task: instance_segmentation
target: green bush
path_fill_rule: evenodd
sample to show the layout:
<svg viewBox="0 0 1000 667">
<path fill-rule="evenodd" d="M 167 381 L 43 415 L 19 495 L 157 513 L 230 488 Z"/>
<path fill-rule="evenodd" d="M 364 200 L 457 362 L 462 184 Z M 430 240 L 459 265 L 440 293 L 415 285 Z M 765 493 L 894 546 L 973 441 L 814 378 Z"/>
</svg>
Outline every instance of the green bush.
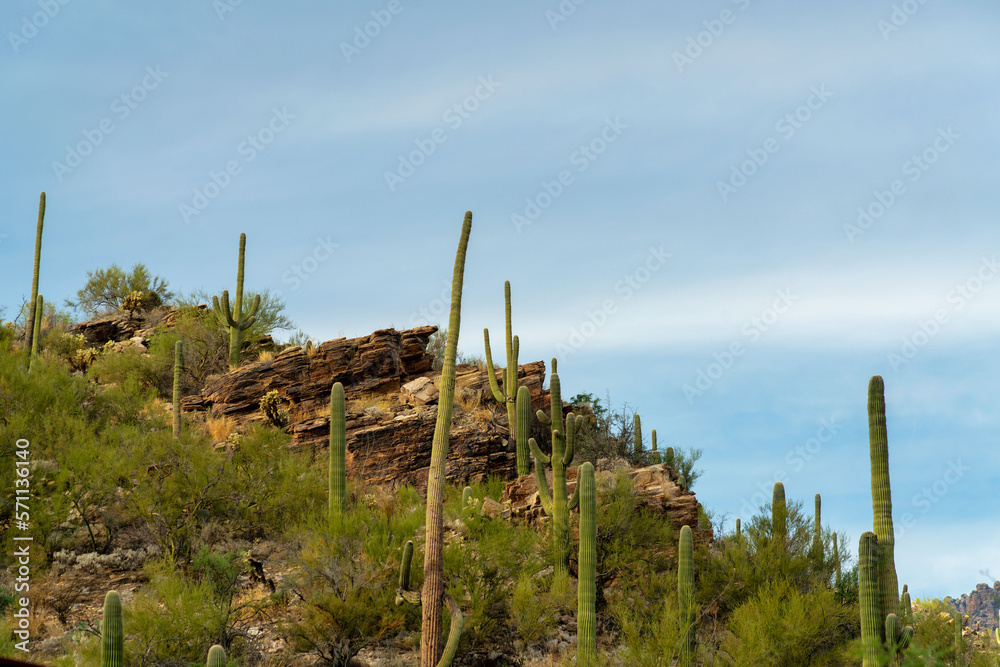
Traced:
<svg viewBox="0 0 1000 667">
<path fill-rule="evenodd" d="M 77 292 L 76 301 L 66 299 L 66 305 L 75 308 L 90 317 L 94 317 L 119 312 L 132 292 L 139 292 L 142 296 L 139 303 L 153 307 L 170 301 L 174 295 L 168 289 L 167 281 L 157 276 L 153 276 L 145 265 L 138 263 L 127 273 L 117 265 L 113 265 L 107 269 L 99 269 L 87 273 L 87 281 L 84 287 Z"/>
</svg>

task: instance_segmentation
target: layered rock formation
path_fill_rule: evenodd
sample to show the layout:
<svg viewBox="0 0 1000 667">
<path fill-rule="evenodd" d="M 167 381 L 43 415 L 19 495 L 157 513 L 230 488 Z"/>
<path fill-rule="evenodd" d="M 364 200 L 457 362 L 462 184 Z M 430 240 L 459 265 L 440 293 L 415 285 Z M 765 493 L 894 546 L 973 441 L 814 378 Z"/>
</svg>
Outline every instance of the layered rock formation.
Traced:
<svg viewBox="0 0 1000 667">
<path fill-rule="evenodd" d="M 998 627 L 998 611 L 1000 611 L 1000 581 L 995 581 L 992 587 L 985 583 L 977 584 L 976 589 L 969 594 L 964 594 L 958 599 L 946 597 L 944 601 L 957 611 L 969 617 L 964 623 L 967 627 L 974 628 L 978 622 L 980 627 L 993 629 Z"/>
</svg>

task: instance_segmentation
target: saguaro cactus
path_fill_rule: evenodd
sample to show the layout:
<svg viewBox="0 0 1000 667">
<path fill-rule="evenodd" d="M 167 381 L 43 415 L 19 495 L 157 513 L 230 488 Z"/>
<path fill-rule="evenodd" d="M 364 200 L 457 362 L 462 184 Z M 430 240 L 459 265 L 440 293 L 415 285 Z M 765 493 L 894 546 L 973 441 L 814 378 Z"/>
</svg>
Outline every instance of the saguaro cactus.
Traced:
<svg viewBox="0 0 1000 667">
<path fill-rule="evenodd" d="M 38 216 L 36 228 L 36 236 L 31 294 L 28 317 L 26 324 L 26 348 L 30 351 L 33 347 L 35 338 L 35 326 L 36 316 L 40 319 L 42 315 L 40 309 L 36 309 L 36 301 L 38 297 L 40 257 L 42 240 L 43 227 L 46 204 L 46 195 L 43 190 L 40 195 Z"/>
<path fill-rule="evenodd" d="M 217 296 L 213 296 L 213 309 L 222 326 L 230 331 L 230 342 L 229 367 L 232 371 L 239 366 L 243 332 L 250 328 L 256 320 L 256 315 L 260 305 L 260 295 L 256 296 L 250 308 L 244 313 L 242 309 L 246 237 L 245 233 L 241 233 L 239 246 L 237 284 L 235 298 L 230 309 L 229 295 L 228 290 L 223 290 L 221 302 Z"/>
<path fill-rule="evenodd" d="M 901 622 L 908 625 L 912 620 L 912 610 L 911 599 L 909 594 L 907 585 L 904 584 L 901 592 L 900 609 Z"/>
<path fill-rule="evenodd" d="M 634 430 L 633 453 L 633 459 L 637 464 L 641 465 L 642 461 L 643 448 L 642 445 L 641 422 L 639 414 L 634 414 Z"/>
<path fill-rule="evenodd" d="M 530 437 L 531 419 L 531 410 L 532 406 L 531 401 L 530 391 L 526 386 L 522 386 L 517 389 L 516 406 L 516 428 L 517 430 L 516 437 L 519 449 L 523 442 L 527 451 Z M 519 457 L 518 462 L 518 475 L 522 476 L 530 473 L 530 467 L 526 466 L 523 473 Z M 525 462 L 531 457 L 526 456 Z"/>
<path fill-rule="evenodd" d="M 874 532 L 868 531 L 861 536 L 859 546 L 859 600 L 861 620 L 861 634 L 863 649 L 863 667 L 880 667 L 878 656 L 884 631 L 884 617 L 881 611 L 881 601 L 878 589 L 878 540 Z"/>
<path fill-rule="evenodd" d="M 116 591 L 109 591 L 106 595 L 103 611 L 103 618 L 101 628 L 102 647 L 101 654 L 101 667 L 122 667 L 124 660 L 124 640 L 122 611 L 120 597 Z"/>
<path fill-rule="evenodd" d="M 783 550 L 785 546 L 787 537 L 787 511 L 784 488 L 782 482 L 775 482 L 773 487 L 772 504 L 772 537 L 775 543 Z"/>
<path fill-rule="evenodd" d="M 741 522 L 740 518 L 736 518 L 735 529 L 735 534 L 737 538 L 741 538 Z"/>
<path fill-rule="evenodd" d="M 484 339 L 488 380 L 494 398 L 501 404 L 506 406 L 508 418 L 508 427 L 510 436 L 515 439 L 516 449 L 516 461 L 518 476 L 530 474 L 529 448 L 527 442 L 520 439 L 516 407 L 519 343 L 518 336 L 512 336 L 510 282 L 505 280 L 505 322 L 506 366 L 503 372 L 503 385 L 502 390 L 498 385 L 495 375 L 490 346 L 488 329 L 484 327 Z"/>
<path fill-rule="evenodd" d="M 681 527 L 678 552 L 678 599 L 680 618 L 680 624 L 683 635 L 681 643 L 680 667 L 693 667 L 695 654 L 695 623 L 697 615 L 694 586 L 693 535 L 690 527 L 685 525 Z"/>
<path fill-rule="evenodd" d="M 896 612 L 899 608 L 898 580 L 894 563 L 894 535 L 888 459 L 888 451 L 883 379 L 877 375 L 871 378 L 868 390 L 868 405 L 872 494 L 874 518 L 874 533 L 878 539 L 878 562 L 879 570 L 878 583 L 880 599 L 880 609 L 884 615 Z M 884 622 L 879 622 L 884 642 Z"/>
<path fill-rule="evenodd" d="M 580 525 L 579 558 L 577 639 L 578 653 L 578 665 L 592 665 L 596 659 L 596 494 L 593 464 L 586 462 L 580 466 L 578 473 L 578 485 L 580 489 Z"/>
<path fill-rule="evenodd" d="M 173 385 L 173 437 L 179 439 L 182 425 L 180 405 L 182 390 L 183 356 L 183 341 L 179 340 L 175 342 L 175 351 Z"/>
<path fill-rule="evenodd" d="M 342 515 L 346 510 L 346 418 L 345 395 L 343 385 L 338 381 L 331 387 L 331 399 L 329 469 L 329 514 L 331 521 L 336 517 Z"/>
<path fill-rule="evenodd" d="M 453 409 L 456 370 L 455 365 L 461 317 L 461 302 L 466 252 L 472 224 L 472 211 L 466 213 L 455 261 L 448 332 L 440 385 L 437 418 L 432 445 L 431 459 L 428 476 L 426 506 L 426 536 L 421 635 L 421 667 L 433 667 L 441 657 L 442 602 L 446 602 L 444 591 L 443 564 L 443 494 L 445 468 Z"/>
<path fill-rule="evenodd" d="M 817 492 L 814 499 L 815 507 L 814 530 L 813 539 L 809 555 L 817 568 L 821 567 L 824 555 L 823 550 L 821 522 L 821 496 Z"/>
<path fill-rule="evenodd" d="M 579 484 L 571 500 L 567 500 L 566 468 L 573 460 L 576 434 L 583 423 L 583 418 L 571 413 L 566 416 L 564 431 L 560 387 L 556 361 L 553 357 L 550 381 L 550 394 L 551 418 L 539 410 L 536 414 L 539 420 L 551 427 L 552 441 L 552 453 L 551 458 L 542 453 L 534 439 L 529 439 L 529 447 L 536 460 L 536 472 L 543 509 L 552 519 L 550 535 L 555 553 L 555 570 L 565 574 L 568 564 L 569 522 L 567 513 L 575 507 L 579 499 Z M 551 494 L 548 487 L 544 465 L 552 465 L 553 479 Z"/>
<path fill-rule="evenodd" d="M 29 373 L 38 354 L 38 350 L 40 343 L 40 339 L 41 323 L 43 318 L 44 308 L 44 302 L 43 295 L 39 294 L 35 301 L 36 316 L 34 322 L 32 341 L 30 346 Z"/>
<path fill-rule="evenodd" d="M 835 586 L 839 589 L 841 581 L 841 566 L 837 533 L 832 533 L 833 551 L 833 555 L 835 571 Z"/>
<path fill-rule="evenodd" d="M 657 440 L 656 429 L 652 429 L 651 434 L 651 453 L 650 462 L 653 464 L 658 464 L 662 463 L 662 457 L 657 448 Z"/>
<path fill-rule="evenodd" d="M 209 649 L 207 657 L 206 667 L 226 667 L 227 663 L 227 658 L 225 650 L 221 645 L 216 644 Z"/>
</svg>

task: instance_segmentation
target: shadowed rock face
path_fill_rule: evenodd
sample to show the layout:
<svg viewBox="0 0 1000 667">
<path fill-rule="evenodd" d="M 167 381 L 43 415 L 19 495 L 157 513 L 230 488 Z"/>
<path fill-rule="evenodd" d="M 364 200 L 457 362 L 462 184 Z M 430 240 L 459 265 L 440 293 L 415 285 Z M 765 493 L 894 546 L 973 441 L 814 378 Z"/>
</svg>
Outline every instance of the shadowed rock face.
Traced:
<svg viewBox="0 0 1000 667">
<path fill-rule="evenodd" d="M 318 346 L 312 355 L 297 347 L 281 353 L 271 361 L 248 364 L 206 383 L 199 395 L 186 397 L 182 403 L 184 411 L 209 410 L 213 416 L 224 415 L 243 422 L 264 420 L 258 409 L 263 394 L 275 389 L 289 415 L 288 431 L 292 436 L 291 448 L 324 449 L 329 445 L 329 393 L 334 382 L 343 383 L 347 402 L 347 473 L 378 485 L 412 484 L 421 489 L 425 487 L 437 414 L 436 393 L 425 381 L 419 402 L 403 386 L 421 377 L 435 382 L 441 374 L 431 370 L 433 358 L 426 350 L 428 340 L 438 327 L 427 326 L 403 331 L 384 329 L 363 337 L 328 341 Z M 506 410 L 492 398 L 484 370 L 472 365 L 460 365 L 456 377 L 456 400 L 445 476 L 449 483 L 462 484 L 484 481 L 490 474 L 513 478 L 516 468 L 515 448 L 507 443 Z M 545 367 L 541 361 L 519 366 L 519 382 L 530 389 L 534 409 L 545 409 L 548 395 L 542 389 Z"/>
</svg>

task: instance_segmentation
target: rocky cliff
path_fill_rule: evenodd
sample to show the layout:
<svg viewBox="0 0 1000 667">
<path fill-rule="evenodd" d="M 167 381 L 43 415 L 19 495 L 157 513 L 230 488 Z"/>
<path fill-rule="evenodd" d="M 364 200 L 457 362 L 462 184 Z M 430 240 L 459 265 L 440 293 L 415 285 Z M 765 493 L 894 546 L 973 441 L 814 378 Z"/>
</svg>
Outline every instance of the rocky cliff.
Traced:
<svg viewBox="0 0 1000 667">
<path fill-rule="evenodd" d="M 944 601 L 957 611 L 968 616 L 965 625 L 973 629 L 977 623 L 983 628 L 994 629 L 998 627 L 998 612 L 1000 612 L 1000 581 L 995 581 L 992 587 L 985 583 L 978 584 L 975 590 L 968 594 L 964 594 L 956 600 L 946 596 Z"/>
</svg>

